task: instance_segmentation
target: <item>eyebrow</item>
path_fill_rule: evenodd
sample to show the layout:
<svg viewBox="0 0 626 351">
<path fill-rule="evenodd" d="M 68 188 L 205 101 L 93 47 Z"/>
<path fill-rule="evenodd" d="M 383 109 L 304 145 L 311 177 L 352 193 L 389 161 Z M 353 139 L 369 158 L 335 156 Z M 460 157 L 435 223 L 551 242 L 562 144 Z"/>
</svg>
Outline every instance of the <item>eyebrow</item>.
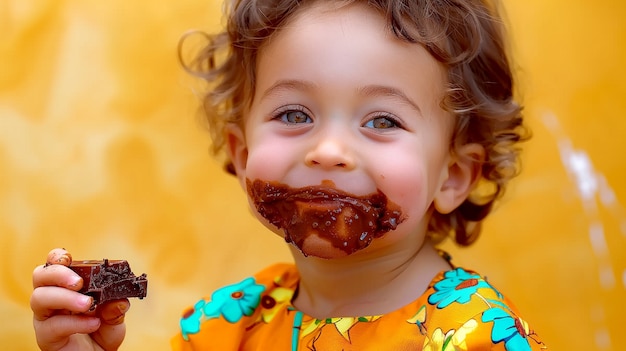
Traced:
<svg viewBox="0 0 626 351">
<path fill-rule="evenodd" d="M 380 85 L 369 85 L 358 88 L 357 92 L 365 97 L 372 97 L 381 96 L 398 98 L 410 106 L 421 114 L 421 110 L 418 104 L 408 97 L 405 93 L 398 89 L 390 86 Z M 308 91 L 315 90 L 318 86 L 311 82 L 303 80 L 293 79 L 289 79 L 285 80 L 279 80 L 263 92 L 262 99 L 281 92 L 282 91 L 296 90 L 301 91 Z"/>
<path fill-rule="evenodd" d="M 292 79 L 287 80 L 280 80 L 275 83 L 263 92 L 262 98 L 268 97 L 268 96 L 276 94 L 282 91 L 296 90 L 303 91 L 309 91 L 314 90 L 318 86 L 310 82 L 302 80 Z"/>
<path fill-rule="evenodd" d="M 405 93 L 398 89 L 393 87 L 380 85 L 368 85 L 358 89 L 358 92 L 362 95 L 366 97 L 370 97 L 381 96 L 398 98 L 399 99 L 406 103 L 414 109 L 421 114 L 421 110 L 417 103 L 416 103 L 405 94 Z"/>
</svg>

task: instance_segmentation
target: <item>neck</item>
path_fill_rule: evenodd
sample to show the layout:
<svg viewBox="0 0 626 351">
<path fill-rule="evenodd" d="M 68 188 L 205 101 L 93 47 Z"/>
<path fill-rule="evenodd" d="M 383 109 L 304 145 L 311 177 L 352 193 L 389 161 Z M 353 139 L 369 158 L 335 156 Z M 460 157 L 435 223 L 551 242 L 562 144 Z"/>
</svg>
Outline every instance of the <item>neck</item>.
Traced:
<svg viewBox="0 0 626 351">
<path fill-rule="evenodd" d="M 344 258 L 328 260 L 303 256 L 297 249 L 293 248 L 292 252 L 300 273 L 299 293 L 294 302 L 298 309 L 311 316 L 318 318 L 379 315 L 393 311 L 417 299 L 426 289 L 436 274 L 451 267 L 439 255 L 431 243 L 417 243 L 414 247 L 405 245 L 401 248 L 375 248 L 375 255 L 365 251 Z"/>
</svg>

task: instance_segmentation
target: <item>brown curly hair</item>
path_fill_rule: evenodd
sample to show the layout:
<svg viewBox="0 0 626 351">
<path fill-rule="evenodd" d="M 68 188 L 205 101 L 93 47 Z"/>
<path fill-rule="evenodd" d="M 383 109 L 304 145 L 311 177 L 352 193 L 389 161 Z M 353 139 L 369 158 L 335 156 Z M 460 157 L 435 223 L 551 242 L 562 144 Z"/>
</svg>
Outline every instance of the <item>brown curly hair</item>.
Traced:
<svg viewBox="0 0 626 351">
<path fill-rule="evenodd" d="M 522 107 L 514 98 L 514 80 L 505 42 L 505 29 L 496 3 L 485 0 L 366 0 L 369 4 L 386 18 L 389 30 L 400 40 L 423 45 L 433 57 L 446 67 L 448 79 L 446 96 L 441 103 L 442 108 L 453 113 L 456 119 L 453 135 L 450 144 L 451 150 L 466 143 L 479 143 L 487 151 L 482 166 L 482 177 L 478 187 L 458 208 L 449 214 L 434 213 L 429 224 L 429 235 L 437 241 L 451 234 L 459 245 L 469 245 L 475 241 L 480 231 L 480 223 L 491 211 L 494 203 L 504 192 L 506 184 L 519 172 L 519 142 L 528 138 L 528 131 L 523 124 Z M 214 153 L 222 152 L 224 145 L 224 129 L 227 123 L 239 123 L 243 118 L 244 109 L 252 102 L 255 85 L 255 65 L 258 52 L 271 36 L 282 28 L 289 19 L 315 0 L 234 0 L 226 8 L 227 20 L 225 31 L 214 35 L 205 35 L 208 43 L 188 62 L 184 61 L 182 46 L 190 34 L 183 36 L 179 44 L 179 58 L 184 68 L 191 74 L 204 80 L 208 85 L 208 91 L 203 98 L 203 115 L 211 133 Z M 362 0 L 343 0 L 340 4 L 348 4 Z M 232 166 L 228 160 L 225 168 L 232 173 Z"/>
</svg>

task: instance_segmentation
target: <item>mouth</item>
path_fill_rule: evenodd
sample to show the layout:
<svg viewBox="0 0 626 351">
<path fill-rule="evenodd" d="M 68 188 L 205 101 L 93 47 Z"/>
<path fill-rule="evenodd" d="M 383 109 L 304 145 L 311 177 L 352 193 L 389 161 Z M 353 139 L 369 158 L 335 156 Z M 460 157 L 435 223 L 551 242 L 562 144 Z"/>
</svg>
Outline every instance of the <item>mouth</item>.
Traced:
<svg viewBox="0 0 626 351">
<path fill-rule="evenodd" d="M 338 252 L 348 255 L 365 248 L 375 239 L 394 229 L 404 220 L 399 206 L 393 203 L 380 191 L 362 196 L 351 194 L 334 188 L 330 182 L 326 181 L 322 185 L 296 188 L 277 182 L 257 180 L 247 180 L 248 193 L 259 214 L 276 227 L 285 231 L 285 241 L 296 246 L 303 254 L 326 258 L 336 257 Z M 324 245 L 311 245 L 311 242 L 324 242 Z M 312 247 L 319 249 L 308 249 Z"/>
</svg>

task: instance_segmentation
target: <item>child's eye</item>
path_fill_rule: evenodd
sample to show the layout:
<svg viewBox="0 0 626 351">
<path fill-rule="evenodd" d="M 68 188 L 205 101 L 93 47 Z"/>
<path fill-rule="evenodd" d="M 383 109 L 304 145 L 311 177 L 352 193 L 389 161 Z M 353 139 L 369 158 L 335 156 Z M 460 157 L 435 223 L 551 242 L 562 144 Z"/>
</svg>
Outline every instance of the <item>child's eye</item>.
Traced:
<svg viewBox="0 0 626 351">
<path fill-rule="evenodd" d="M 305 113 L 301 111 L 287 111 L 281 116 L 281 120 L 282 120 L 287 123 L 311 123 L 312 121 L 310 117 Z"/>
<path fill-rule="evenodd" d="M 287 124 L 295 124 L 312 123 L 312 120 L 305 112 L 297 110 L 289 110 L 280 113 L 275 117 Z"/>
<path fill-rule="evenodd" d="M 397 128 L 401 127 L 400 123 L 398 122 L 394 119 L 390 117 L 386 116 L 379 116 L 367 121 L 364 125 L 364 127 L 368 128 L 379 129 L 386 129 Z"/>
</svg>

